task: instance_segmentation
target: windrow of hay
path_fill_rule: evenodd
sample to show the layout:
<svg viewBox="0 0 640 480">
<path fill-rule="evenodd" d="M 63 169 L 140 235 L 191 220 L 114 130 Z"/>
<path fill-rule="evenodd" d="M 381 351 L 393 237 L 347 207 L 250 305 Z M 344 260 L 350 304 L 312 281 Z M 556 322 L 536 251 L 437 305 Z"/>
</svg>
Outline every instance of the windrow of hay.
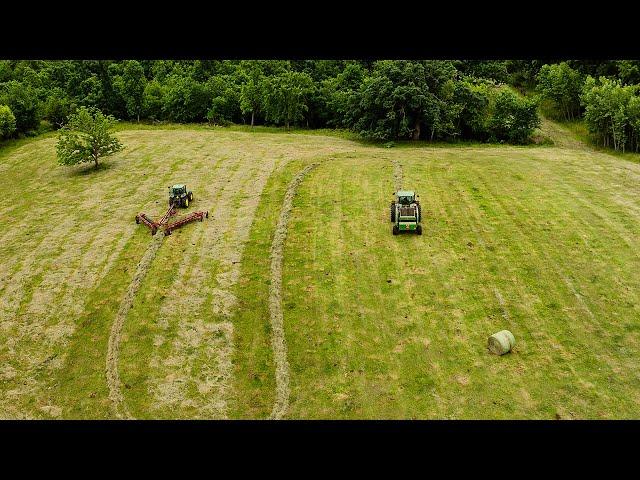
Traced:
<svg viewBox="0 0 640 480">
<path fill-rule="evenodd" d="M 276 368 L 276 397 L 270 419 L 281 419 L 287 412 L 289 401 L 289 367 L 287 359 L 287 352 L 282 305 L 282 275 L 284 246 L 287 234 L 287 226 L 297 188 L 309 172 L 319 164 L 314 163 L 301 170 L 288 185 L 285 195 L 279 218 L 275 231 L 271 249 L 271 260 L 269 298 L 269 305 L 272 334 L 272 346 Z"/>
<path fill-rule="evenodd" d="M 113 322 L 109 337 L 106 361 L 106 377 L 109 390 L 109 397 L 112 403 L 117 417 L 132 418 L 123 401 L 123 396 L 121 390 L 121 384 L 118 369 L 118 360 L 122 330 L 125 319 L 133 303 L 135 296 L 151 265 L 162 243 L 165 234 L 161 231 L 154 236 L 141 260 L 137 265 L 136 272 L 120 304 L 119 309 Z"/>
</svg>

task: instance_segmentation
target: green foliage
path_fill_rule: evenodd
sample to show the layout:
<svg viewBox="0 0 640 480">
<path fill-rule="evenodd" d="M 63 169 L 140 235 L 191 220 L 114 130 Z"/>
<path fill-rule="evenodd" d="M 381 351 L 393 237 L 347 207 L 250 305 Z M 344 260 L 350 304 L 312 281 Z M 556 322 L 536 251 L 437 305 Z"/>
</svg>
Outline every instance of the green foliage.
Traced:
<svg viewBox="0 0 640 480">
<path fill-rule="evenodd" d="M 627 85 L 640 84 L 640 61 L 636 60 L 625 60 L 616 62 L 618 70 L 618 76 L 622 83 Z"/>
<path fill-rule="evenodd" d="M 103 90 L 103 85 L 97 75 L 92 75 L 89 77 L 84 79 L 80 84 L 80 93 L 79 98 L 81 105 L 94 108 L 104 108 L 106 102 Z"/>
<path fill-rule="evenodd" d="M 340 127 L 348 127 L 350 114 L 354 102 L 357 101 L 356 94 L 366 74 L 365 69 L 357 63 L 353 63 L 346 66 L 344 70 L 335 77 L 324 79 L 320 92 L 324 99 L 326 110 L 327 123 L 331 126 Z"/>
<path fill-rule="evenodd" d="M 64 165 L 75 165 L 87 162 L 94 162 L 96 169 L 98 165 L 98 160 L 122 150 L 123 146 L 111 132 L 115 124 L 115 120 L 111 115 L 106 116 L 97 109 L 81 107 L 75 114 L 71 115 L 67 124 L 60 129 L 58 141 L 56 147 L 59 164 Z"/>
<path fill-rule="evenodd" d="M 536 77 L 543 63 L 538 60 L 509 60 L 505 62 L 508 74 L 508 83 L 520 89 L 529 89 L 534 87 L 536 83 Z"/>
<path fill-rule="evenodd" d="M 602 76 L 597 80 L 590 76 L 586 79 L 581 99 L 585 109 L 585 122 L 590 133 L 595 135 L 597 143 L 607 147 L 612 147 L 623 152 L 627 149 L 640 150 L 640 86 L 636 85 L 628 86 L 623 86 L 619 80 L 612 80 Z"/>
<path fill-rule="evenodd" d="M 507 82 L 509 78 L 508 65 L 510 64 L 506 61 L 497 61 L 493 60 L 489 61 L 466 60 L 464 61 L 455 62 L 458 70 L 466 76 L 477 78 L 493 80 L 499 82 Z"/>
<path fill-rule="evenodd" d="M 35 89 L 30 84 L 12 80 L 4 84 L 0 92 L 0 103 L 8 106 L 11 110 L 15 118 L 16 132 L 23 133 L 34 130 L 38 127 L 40 120 L 39 105 Z"/>
<path fill-rule="evenodd" d="M 205 121 L 210 108 L 211 102 L 211 96 L 206 86 L 199 82 L 188 76 L 179 76 L 173 73 L 167 80 L 165 87 L 165 91 L 163 112 L 168 120 L 184 123 Z"/>
<path fill-rule="evenodd" d="M 54 87 L 49 93 L 49 95 L 43 106 L 43 115 L 44 119 L 50 122 L 53 127 L 57 129 L 62 127 L 66 122 L 69 116 L 74 113 L 78 106 L 72 100 L 65 96 L 63 91 L 58 87 Z"/>
<path fill-rule="evenodd" d="M 0 102 L 8 105 L 15 114 L 17 135 L 36 129 L 42 117 L 58 129 L 79 106 L 95 108 L 118 119 L 164 121 L 187 123 L 207 121 L 214 124 L 247 123 L 252 125 L 301 126 L 309 128 L 347 128 L 369 138 L 390 140 L 405 139 L 447 140 L 461 138 L 485 141 L 495 137 L 489 129 L 497 82 L 526 82 L 537 74 L 540 61 L 411 61 L 277 60 L 238 61 L 234 60 L 18 61 L 0 61 Z M 635 62 L 612 62 L 610 66 L 630 81 L 636 76 Z"/>
<path fill-rule="evenodd" d="M 230 123 L 240 115 L 240 86 L 235 83 L 235 77 L 231 75 L 215 75 L 210 77 L 206 84 L 206 88 L 211 99 L 210 106 L 206 116 L 209 122 L 221 125 L 225 125 Z"/>
<path fill-rule="evenodd" d="M 454 92 L 454 101 L 461 106 L 457 121 L 457 129 L 462 138 L 473 138 L 481 140 L 487 140 L 489 136 L 488 127 L 489 108 L 493 85 L 484 82 L 474 83 L 466 79 L 455 83 Z"/>
<path fill-rule="evenodd" d="M 5 105 L 0 105 L 0 139 L 9 137 L 15 132 L 16 128 L 16 120 L 9 106 Z"/>
<path fill-rule="evenodd" d="M 130 117 L 134 117 L 139 121 L 141 115 L 143 110 L 146 81 L 142 65 L 138 62 L 134 60 L 124 62 L 124 66 L 122 74 L 115 77 L 114 84 L 119 94 L 124 100 L 127 112 Z"/>
<path fill-rule="evenodd" d="M 455 103 L 448 101 L 452 98 L 456 70 L 451 62 L 429 61 L 380 61 L 375 63 L 372 74 L 364 79 L 356 95 L 346 123 L 365 136 L 383 140 L 409 138 L 417 139 L 426 134 L 429 139 L 441 138 L 453 133 L 454 127 L 453 121 L 460 109 Z"/>
<path fill-rule="evenodd" d="M 255 116 L 261 112 L 264 104 L 266 81 L 264 74 L 260 68 L 253 68 L 249 67 L 247 69 L 245 82 L 240 87 L 239 97 L 240 107 L 242 114 L 251 114 L 251 125 L 253 128 L 255 121 Z"/>
<path fill-rule="evenodd" d="M 154 79 L 154 80 L 148 82 L 145 86 L 143 94 L 143 113 L 145 117 L 154 120 L 160 120 L 163 116 L 163 112 L 165 101 L 165 90 L 162 84 L 158 81 Z"/>
<path fill-rule="evenodd" d="M 572 68 L 565 61 L 558 64 L 544 64 L 537 76 L 538 85 L 537 90 L 543 98 L 547 99 L 553 102 L 561 118 L 565 120 L 573 120 L 580 114 L 580 96 L 584 81 L 582 75 L 577 71 Z"/>
<path fill-rule="evenodd" d="M 277 124 L 284 124 L 288 129 L 292 123 L 304 119 L 304 115 L 308 110 L 308 98 L 314 87 L 312 78 L 309 74 L 301 72 L 287 71 L 270 78 L 266 91 L 265 106 L 267 120 L 272 121 Z"/>
<path fill-rule="evenodd" d="M 537 113 L 537 103 L 535 99 L 529 98 L 522 98 L 508 88 L 504 88 L 499 90 L 495 98 L 495 103 L 493 107 L 493 112 L 488 123 L 488 128 L 493 140 L 506 141 L 511 143 L 522 144 L 526 142 L 532 134 L 534 129 L 540 126 L 540 119 Z"/>
<path fill-rule="evenodd" d="M 10 61 L 6 60 L 0 60 L 0 83 L 8 82 L 14 78 L 14 74 L 11 65 Z"/>
</svg>

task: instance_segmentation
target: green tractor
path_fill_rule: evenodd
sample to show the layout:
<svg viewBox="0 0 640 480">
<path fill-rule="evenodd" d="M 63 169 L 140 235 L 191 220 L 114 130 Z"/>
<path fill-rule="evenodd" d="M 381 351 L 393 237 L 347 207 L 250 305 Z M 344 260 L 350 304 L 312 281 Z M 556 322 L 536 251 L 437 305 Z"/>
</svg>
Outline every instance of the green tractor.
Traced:
<svg viewBox="0 0 640 480">
<path fill-rule="evenodd" d="M 193 195 L 192 191 L 188 191 L 186 185 L 182 184 L 177 184 L 169 187 L 169 206 L 184 207 L 186 209 L 193 200 Z"/>
<path fill-rule="evenodd" d="M 394 194 L 396 199 L 391 202 L 390 211 L 390 220 L 394 223 L 392 231 L 393 235 L 397 235 L 401 232 L 405 231 L 414 232 L 420 235 L 422 234 L 421 217 L 421 209 L 420 204 L 414 191 L 399 191 Z"/>
</svg>

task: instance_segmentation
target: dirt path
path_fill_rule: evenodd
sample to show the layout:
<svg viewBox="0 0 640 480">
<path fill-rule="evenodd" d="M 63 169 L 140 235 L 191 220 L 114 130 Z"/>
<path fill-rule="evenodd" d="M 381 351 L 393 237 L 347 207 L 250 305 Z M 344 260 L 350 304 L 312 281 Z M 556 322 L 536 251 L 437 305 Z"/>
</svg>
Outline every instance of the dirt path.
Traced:
<svg viewBox="0 0 640 480">
<path fill-rule="evenodd" d="M 276 368 L 276 397 L 270 419 L 281 419 L 286 413 L 289 403 L 289 367 L 287 359 L 287 350 L 284 332 L 284 326 L 282 306 L 282 281 L 283 253 L 287 232 L 287 226 L 297 188 L 308 173 L 319 165 L 315 163 L 306 167 L 297 174 L 288 186 L 284 199 L 277 226 L 275 231 L 271 249 L 271 279 L 269 293 L 269 300 L 270 320 L 272 332 L 272 346 Z"/>
<path fill-rule="evenodd" d="M 137 266 L 135 274 L 121 303 L 111 328 L 108 345 L 106 364 L 106 375 L 109 392 L 109 397 L 112 403 L 117 417 L 132 418 L 123 401 L 123 396 L 121 390 L 121 384 L 118 371 L 118 362 L 121 334 L 125 319 L 133 303 L 136 294 L 149 269 L 164 238 L 164 232 L 160 231 L 154 236 L 143 257 Z"/>
</svg>

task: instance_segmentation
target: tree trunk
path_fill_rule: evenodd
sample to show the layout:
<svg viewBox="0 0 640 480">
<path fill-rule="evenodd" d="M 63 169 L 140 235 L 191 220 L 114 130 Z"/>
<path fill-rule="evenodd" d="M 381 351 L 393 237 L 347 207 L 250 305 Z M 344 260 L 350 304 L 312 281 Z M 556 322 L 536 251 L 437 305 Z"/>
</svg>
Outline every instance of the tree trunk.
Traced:
<svg viewBox="0 0 640 480">
<path fill-rule="evenodd" d="M 96 170 L 98 167 L 98 149 L 96 144 L 94 143 L 92 146 L 92 156 L 95 164 L 94 166 Z"/>
<path fill-rule="evenodd" d="M 251 116 L 251 126 L 253 129 L 254 125 L 254 111 L 252 111 Z"/>
<path fill-rule="evenodd" d="M 415 123 L 412 138 L 412 140 L 419 140 L 421 131 L 420 122 L 418 119 Z"/>
</svg>

